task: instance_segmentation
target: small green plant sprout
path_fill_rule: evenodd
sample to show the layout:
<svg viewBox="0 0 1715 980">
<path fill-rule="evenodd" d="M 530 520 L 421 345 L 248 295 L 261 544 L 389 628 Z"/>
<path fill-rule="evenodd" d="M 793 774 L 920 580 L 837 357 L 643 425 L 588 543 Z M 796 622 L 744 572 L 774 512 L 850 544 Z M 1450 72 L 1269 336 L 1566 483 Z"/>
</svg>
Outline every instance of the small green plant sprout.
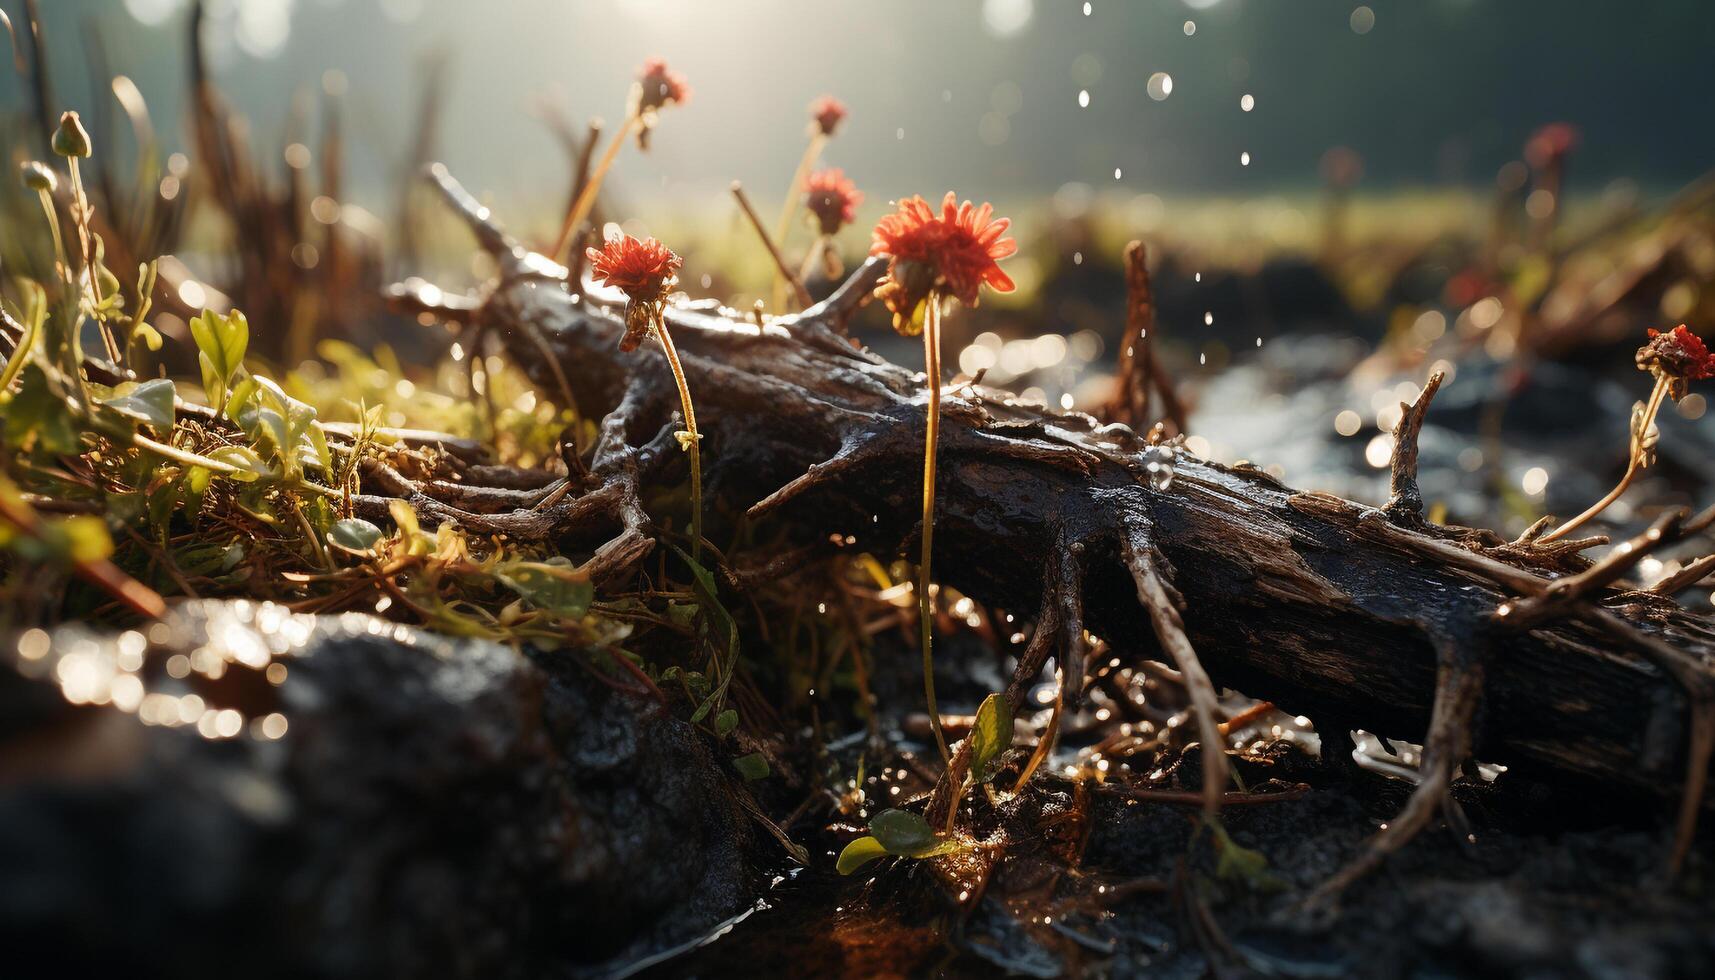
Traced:
<svg viewBox="0 0 1715 980">
<path fill-rule="evenodd" d="M 1655 383 L 1647 401 L 1634 404 L 1630 427 L 1630 447 L 1627 468 L 1616 487 L 1585 511 L 1539 539 L 1543 544 L 1558 540 L 1594 518 L 1619 498 L 1642 471 L 1654 463 L 1660 434 L 1654 423 L 1664 401 L 1669 398 L 1677 402 L 1687 394 L 1690 381 L 1715 377 L 1715 357 L 1699 337 L 1682 324 L 1668 332 L 1648 331 L 1649 341 L 1635 352 L 1637 368 L 1654 375 Z"/>
<path fill-rule="evenodd" d="M 602 249 L 589 248 L 585 254 L 591 263 L 592 277 L 624 292 L 629 299 L 625 313 L 625 332 L 620 343 L 621 351 L 634 351 L 652 331 L 659 339 L 677 384 L 686 427 L 675 434 L 681 447 L 690 454 L 692 510 L 692 559 L 700 562 L 702 539 L 702 496 L 700 462 L 700 440 L 692 399 L 675 345 L 668 330 L 664 316 L 665 299 L 676 284 L 682 259 L 653 237 L 640 240 L 625 234 L 608 240 Z"/>
<path fill-rule="evenodd" d="M 247 351 L 249 334 L 248 322 L 243 313 L 236 311 L 226 315 L 206 310 L 189 322 L 189 329 L 197 348 L 204 392 L 217 420 L 225 415 L 236 381 L 243 370 L 243 360 Z"/>
<path fill-rule="evenodd" d="M 804 183 L 804 203 L 817 232 L 816 240 L 808 251 L 799 274 L 800 281 L 808 278 L 812 270 L 819 265 L 825 278 L 837 279 L 844 271 L 834 240 L 839 231 L 855 219 L 857 210 L 864 196 L 839 168 L 829 168 L 812 173 Z"/>
<path fill-rule="evenodd" d="M 831 95 L 823 95 L 812 102 L 809 108 L 808 144 L 794 172 L 772 240 L 785 249 L 793 215 L 800 202 L 800 195 L 807 186 L 807 180 L 829 141 L 849 114 L 845 104 Z M 784 303 L 787 278 L 784 273 L 776 278 L 774 292 L 774 308 L 780 309 Z"/>
<path fill-rule="evenodd" d="M 980 705 L 968 736 L 971 743 L 970 768 L 962 777 L 962 784 L 955 795 L 955 802 L 948 807 L 945 830 L 950 833 L 953 828 L 958 809 L 957 800 L 972 782 L 988 789 L 988 785 L 1000 771 L 1003 754 L 1011 747 L 1014 733 L 1012 708 L 1005 694 L 989 694 Z"/>
<path fill-rule="evenodd" d="M 1222 883 L 1254 892 L 1277 892 L 1287 887 L 1287 883 L 1270 869 L 1267 857 L 1257 850 L 1244 847 L 1233 840 L 1219 818 L 1205 815 L 1201 826 L 1210 832 L 1215 854 L 1215 878 Z"/>
<path fill-rule="evenodd" d="M 957 853 L 970 847 L 968 843 L 955 838 L 937 836 L 924 818 L 917 813 L 896 809 L 887 809 L 873 817 L 868 826 L 870 833 L 849 843 L 836 858 L 836 869 L 842 875 L 848 875 L 874 860 L 888 856 L 923 859 Z"/>
<path fill-rule="evenodd" d="M 625 141 L 635 130 L 640 150 L 647 152 L 651 134 L 658 121 L 660 110 L 669 105 L 682 105 L 689 101 L 691 90 L 683 75 L 670 69 L 662 58 L 652 57 L 645 61 L 631 89 L 624 121 L 568 211 L 550 256 L 559 262 L 568 255 L 573 241 L 593 207 L 601 186 Z"/>
<path fill-rule="evenodd" d="M 983 285 L 1002 293 L 1014 290 L 1014 283 L 997 262 L 1016 253 L 1016 241 L 1003 236 L 1011 221 L 993 218 L 992 205 L 957 204 L 957 195 L 948 191 L 938 215 L 920 195 L 900 201 L 897 212 L 883 217 L 874 229 L 870 254 L 890 257 L 887 273 L 874 292 L 891 311 L 894 330 L 903 336 L 924 336 L 927 396 L 921 547 L 917 586 L 925 694 L 932 726 L 944 765 L 950 765 L 951 757 L 940 721 L 935 697 L 932 652 L 933 612 L 931 572 L 936 465 L 941 394 L 940 325 L 943 304 L 953 300 L 975 307 Z"/>
</svg>

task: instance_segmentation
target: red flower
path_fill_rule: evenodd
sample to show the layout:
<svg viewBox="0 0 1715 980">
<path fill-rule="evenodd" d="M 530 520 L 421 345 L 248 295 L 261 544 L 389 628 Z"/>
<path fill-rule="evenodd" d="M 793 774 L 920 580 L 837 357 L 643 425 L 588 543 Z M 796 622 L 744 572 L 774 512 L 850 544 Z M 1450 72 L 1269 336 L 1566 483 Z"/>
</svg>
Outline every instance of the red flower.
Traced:
<svg viewBox="0 0 1715 980">
<path fill-rule="evenodd" d="M 1525 146 L 1525 157 L 1532 166 L 1540 170 L 1559 162 L 1579 144 L 1579 131 L 1573 126 L 1563 122 L 1544 125 L 1535 132 Z"/>
<path fill-rule="evenodd" d="M 839 124 L 848 116 L 848 110 L 842 102 L 830 95 L 823 95 L 811 104 L 810 109 L 813 122 L 822 135 L 832 137 Z"/>
<path fill-rule="evenodd" d="M 875 292 L 894 314 L 894 329 L 909 335 L 921 331 L 914 317 L 919 306 L 933 292 L 945 293 L 968 306 L 977 305 L 980 288 L 985 284 L 999 292 L 1012 292 L 1015 283 L 999 268 L 997 261 L 1017 253 L 1016 241 L 1002 236 L 1010 225 L 1009 219 L 992 219 L 993 206 L 986 203 L 978 207 L 968 201 L 958 204 L 954 192 L 947 192 L 938 216 L 920 195 L 899 202 L 897 213 L 883 217 L 874 229 L 870 254 L 891 256 L 888 274 Z"/>
<path fill-rule="evenodd" d="M 844 225 L 853 221 L 864 196 L 850 179 L 846 178 L 840 168 L 829 168 L 812 173 L 805 181 L 805 206 L 819 220 L 822 234 L 834 236 Z"/>
<path fill-rule="evenodd" d="M 683 75 L 668 68 L 663 58 L 651 57 L 645 61 L 639 73 L 638 82 L 641 90 L 640 109 L 644 111 L 653 111 L 669 103 L 684 105 L 689 99 L 691 90 Z"/>
<path fill-rule="evenodd" d="M 1653 329 L 1648 331 L 1649 341 L 1637 351 L 1635 359 L 1640 370 L 1648 371 L 1659 379 L 1666 378 L 1669 382 L 1669 393 L 1676 402 L 1685 395 L 1688 381 L 1715 378 L 1715 354 L 1711 354 L 1704 342 L 1683 324 L 1664 334 Z"/>
<path fill-rule="evenodd" d="M 621 351 L 631 351 L 639 345 L 661 314 L 661 308 L 667 294 L 677 282 L 677 273 L 683 264 L 680 257 L 653 237 L 640 240 L 626 235 L 606 241 L 602 249 L 588 248 L 585 253 L 591 264 L 592 278 L 622 290 L 629 298 L 625 316 L 626 332 L 620 344 Z"/>
</svg>

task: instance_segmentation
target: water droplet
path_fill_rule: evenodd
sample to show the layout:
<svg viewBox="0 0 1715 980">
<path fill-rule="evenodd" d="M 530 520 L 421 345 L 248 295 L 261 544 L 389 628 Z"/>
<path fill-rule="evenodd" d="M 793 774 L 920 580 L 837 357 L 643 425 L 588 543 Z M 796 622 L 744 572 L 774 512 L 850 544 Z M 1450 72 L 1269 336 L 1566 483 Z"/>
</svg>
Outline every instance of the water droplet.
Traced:
<svg viewBox="0 0 1715 980">
<path fill-rule="evenodd" d="M 1242 166 L 1249 166 L 1251 161 L 1251 156 L 1248 151 L 1242 152 L 1240 158 Z"/>
<path fill-rule="evenodd" d="M 1376 20 L 1374 11 L 1368 6 L 1361 5 L 1355 8 L 1350 16 L 1349 22 L 1351 30 L 1358 35 L 1364 35 L 1368 33 L 1374 28 Z"/>
<path fill-rule="evenodd" d="M 1078 102 L 1080 107 L 1088 107 L 1090 103 L 1090 96 L 1087 89 L 1083 89 L 1079 91 Z"/>
<path fill-rule="evenodd" d="M 1122 177 L 1122 172 L 1121 168 L 1116 167 L 1114 170 L 1114 179 L 1119 181 Z"/>
<path fill-rule="evenodd" d="M 1190 20 L 1185 20 L 1183 28 L 1184 34 L 1188 37 L 1193 36 L 1196 32 L 1196 25 L 1194 21 Z"/>
<path fill-rule="evenodd" d="M 1164 101 L 1173 91 L 1173 78 L 1165 72 L 1154 72 L 1148 80 L 1146 89 L 1150 97 L 1156 101 Z"/>
<path fill-rule="evenodd" d="M 1247 93 L 1242 96 L 1240 102 L 1241 111 L 1248 112 L 1253 111 L 1255 104 L 1255 100 L 1253 95 Z"/>
<path fill-rule="evenodd" d="M 1152 489 L 1159 492 L 1163 492 L 1169 489 L 1175 477 L 1176 453 L 1172 446 L 1159 445 L 1146 447 L 1142 454 L 1146 476 Z"/>
<path fill-rule="evenodd" d="M 1086 1 L 1083 5 L 1083 12 L 1085 16 L 1090 16 L 1092 13 L 1092 4 Z"/>
</svg>

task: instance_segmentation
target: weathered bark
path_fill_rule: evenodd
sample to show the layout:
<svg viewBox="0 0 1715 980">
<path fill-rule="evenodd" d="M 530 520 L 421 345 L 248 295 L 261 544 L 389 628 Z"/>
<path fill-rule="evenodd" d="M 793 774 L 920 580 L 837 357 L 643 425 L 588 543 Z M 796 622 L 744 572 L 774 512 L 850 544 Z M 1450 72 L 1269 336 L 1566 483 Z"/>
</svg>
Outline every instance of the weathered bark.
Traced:
<svg viewBox="0 0 1715 980">
<path fill-rule="evenodd" d="M 1603 587 L 1575 615 L 1512 628 L 1495 610 L 1580 566 L 1579 559 L 1419 522 L 1404 493 L 1392 514 L 1322 495 L 1300 493 L 1254 468 L 1222 465 L 1179 452 L 1176 477 L 1165 491 L 1152 489 L 1142 470 L 1143 441 L 1129 428 L 1022 404 L 1003 390 L 965 385 L 945 394 L 936 532 L 940 580 L 987 603 L 1028 617 L 1079 591 L 1084 625 L 1123 654 L 1172 661 L 1155 637 L 1131 556 L 1150 555 L 1212 680 L 1309 716 L 1326 732 L 1358 728 L 1423 741 L 1439 680 L 1477 665 L 1483 693 L 1469 742 L 1472 752 L 1530 780 L 1603 787 L 1609 799 L 1672 797 L 1684 784 L 1694 711 L 1684 678 L 1708 678 L 1715 637 L 1711 624 L 1662 596 Z M 678 305 L 667 312 L 704 428 L 707 494 L 726 514 L 787 529 L 805 544 L 897 554 L 915 537 L 925 399 L 921 375 L 853 347 L 840 331 L 882 271 L 874 259 L 821 306 L 761 325 L 708 305 Z M 495 330 L 547 393 L 558 387 L 537 341 L 553 352 L 582 414 L 606 418 L 587 493 L 603 494 L 614 459 L 626 459 L 631 482 L 679 478 L 680 457 L 663 438 L 677 403 L 665 360 L 654 345 L 620 353 L 622 297 L 592 288 L 574 296 L 551 263 L 518 249 L 442 174 L 449 196 L 467 213 L 484 247 L 501 257 L 502 275 L 476 302 L 445 303 L 432 291 L 401 286 L 397 301 Z M 485 529 L 589 536 L 590 506 L 575 492 L 553 507 L 483 517 Z M 631 535 L 626 561 L 636 560 L 642 525 L 614 511 L 615 523 Z"/>
</svg>

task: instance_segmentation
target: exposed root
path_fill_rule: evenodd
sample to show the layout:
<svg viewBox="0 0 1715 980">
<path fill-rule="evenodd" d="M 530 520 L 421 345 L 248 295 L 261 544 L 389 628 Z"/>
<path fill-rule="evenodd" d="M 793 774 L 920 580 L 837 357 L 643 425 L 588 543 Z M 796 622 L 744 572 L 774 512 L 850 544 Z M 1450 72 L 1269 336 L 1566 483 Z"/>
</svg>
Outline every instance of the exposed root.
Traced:
<svg viewBox="0 0 1715 980">
<path fill-rule="evenodd" d="M 1331 911 L 1346 888 L 1380 866 L 1384 859 L 1414 838 L 1451 802 L 1448 793 L 1455 770 L 1469 754 L 1473 716 L 1481 697 L 1483 670 L 1481 663 L 1450 646 L 1450 640 L 1437 643 L 1440 663 L 1429 729 L 1425 737 L 1418 785 L 1398 814 L 1369 842 L 1358 856 L 1311 892 L 1302 903 L 1303 910 L 1319 913 Z"/>
<path fill-rule="evenodd" d="M 1646 590 L 1664 596 L 1671 596 L 1698 583 L 1715 570 L 1715 553 L 1697 559 L 1687 564 L 1678 571 L 1665 576 Z"/>
<path fill-rule="evenodd" d="M 1217 721 L 1218 704 L 1215 690 L 1185 632 L 1177 606 L 1157 569 L 1157 562 L 1147 528 L 1134 523 L 1127 528 L 1122 544 L 1122 555 L 1136 585 L 1139 601 L 1148 612 L 1156 637 L 1182 675 L 1196 718 L 1203 747 L 1203 797 L 1205 814 L 1211 817 L 1218 813 L 1229 777 L 1225 746 Z"/>
</svg>

